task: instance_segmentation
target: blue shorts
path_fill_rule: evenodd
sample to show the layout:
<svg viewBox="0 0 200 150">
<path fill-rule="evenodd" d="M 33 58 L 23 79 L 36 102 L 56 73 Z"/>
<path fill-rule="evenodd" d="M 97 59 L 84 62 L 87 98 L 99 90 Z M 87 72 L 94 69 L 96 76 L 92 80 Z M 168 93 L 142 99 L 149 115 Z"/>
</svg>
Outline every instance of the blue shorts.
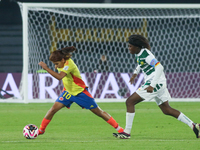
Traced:
<svg viewBox="0 0 200 150">
<path fill-rule="evenodd" d="M 88 109 L 93 109 L 98 107 L 98 106 L 94 99 L 91 95 L 87 90 L 86 88 L 84 91 L 75 96 L 71 95 L 68 91 L 63 91 L 57 99 L 56 102 L 59 102 L 63 104 L 68 108 L 70 108 L 70 107 L 73 102 L 77 103 L 80 107 Z"/>
</svg>

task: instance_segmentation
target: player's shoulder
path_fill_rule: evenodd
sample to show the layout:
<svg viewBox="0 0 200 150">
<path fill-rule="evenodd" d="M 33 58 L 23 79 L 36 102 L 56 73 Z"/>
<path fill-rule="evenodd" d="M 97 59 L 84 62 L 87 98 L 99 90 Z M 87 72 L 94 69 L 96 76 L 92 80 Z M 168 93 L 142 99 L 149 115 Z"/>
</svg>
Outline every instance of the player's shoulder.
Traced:
<svg viewBox="0 0 200 150">
<path fill-rule="evenodd" d="M 141 48 L 140 54 L 139 52 L 138 57 L 143 58 L 145 58 L 149 56 L 149 55 L 153 55 L 150 50 L 149 50 L 145 48 L 143 48 L 142 50 Z"/>
<path fill-rule="evenodd" d="M 67 60 L 66 61 L 64 64 L 64 67 L 62 68 L 58 68 L 58 71 L 66 71 L 70 69 L 68 68 L 74 68 L 72 67 L 73 65 L 73 61 L 71 59 L 69 59 Z"/>
<path fill-rule="evenodd" d="M 67 67 L 68 65 L 70 69 L 74 69 L 78 67 L 77 66 L 74 61 L 70 58 L 66 61 Z"/>
<path fill-rule="evenodd" d="M 66 59 L 65 65 L 69 65 L 67 66 L 74 65 L 75 64 L 73 60 L 70 58 L 67 60 Z"/>
</svg>

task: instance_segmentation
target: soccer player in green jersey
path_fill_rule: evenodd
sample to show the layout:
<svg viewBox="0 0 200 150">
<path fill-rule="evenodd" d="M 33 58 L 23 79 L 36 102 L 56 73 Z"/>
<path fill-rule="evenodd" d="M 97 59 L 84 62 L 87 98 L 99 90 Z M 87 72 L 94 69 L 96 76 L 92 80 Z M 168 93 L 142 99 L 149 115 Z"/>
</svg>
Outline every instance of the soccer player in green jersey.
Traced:
<svg viewBox="0 0 200 150">
<path fill-rule="evenodd" d="M 145 83 L 129 97 L 126 101 L 127 112 L 126 113 L 126 125 L 124 131 L 120 133 L 113 133 L 113 136 L 117 138 L 124 139 L 129 139 L 130 137 L 133 121 L 135 114 L 135 105 L 138 103 L 142 102 L 144 100 L 148 100 L 155 99 L 155 100 L 157 104 L 165 115 L 169 115 L 174 117 L 178 119 L 180 121 L 188 125 L 194 132 L 197 138 L 199 138 L 200 136 L 199 130 L 200 126 L 198 123 L 195 123 L 185 115 L 181 112 L 171 107 L 170 106 L 168 102 L 171 98 L 167 88 L 165 75 L 163 71 L 164 68 L 161 64 L 150 51 L 150 46 L 148 40 L 144 37 L 140 35 L 131 35 L 129 38 L 129 43 L 128 48 L 131 54 L 135 54 L 135 55 L 138 65 L 135 70 L 133 75 L 130 80 L 131 85 L 138 73 L 139 73 L 141 69 L 144 75 Z"/>
</svg>

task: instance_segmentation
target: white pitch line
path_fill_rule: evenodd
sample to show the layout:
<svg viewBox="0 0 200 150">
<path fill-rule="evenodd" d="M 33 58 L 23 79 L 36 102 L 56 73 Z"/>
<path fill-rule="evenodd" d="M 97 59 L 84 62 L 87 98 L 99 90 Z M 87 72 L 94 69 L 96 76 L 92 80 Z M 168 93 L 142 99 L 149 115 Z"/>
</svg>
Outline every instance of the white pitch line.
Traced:
<svg viewBox="0 0 200 150">
<path fill-rule="evenodd" d="M 146 141 L 152 142 L 152 141 L 167 142 L 172 142 L 176 141 L 177 142 L 194 141 L 198 141 L 198 139 L 190 140 L 187 139 L 183 140 L 166 140 L 162 139 L 158 140 L 148 140 L 146 139 L 142 140 L 132 139 L 134 140 L 127 139 L 127 140 L 125 139 L 115 139 L 115 140 L 99 140 L 95 141 L 97 140 L 93 141 L 63 141 L 65 140 L 61 141 L 55 141 L 52 143 L 65 143 L 63 142 L 70 143 L 92 143 L 97 142 L 95 143 L 104 142 L 114 141 L 116 142 L 116 140 L 118 141 L 117 142 L 122 142 L 135 141 L 139 141 L 137 142 L 143 141 L 148 142 Z M 22 140 L 24 141 L 1 141 L 1 143 L 29 143 L 27 142 L 36 143 L 50 143 L 47 141 L 38 141 L 35 139 L 27 141 Z"/>
</svg>

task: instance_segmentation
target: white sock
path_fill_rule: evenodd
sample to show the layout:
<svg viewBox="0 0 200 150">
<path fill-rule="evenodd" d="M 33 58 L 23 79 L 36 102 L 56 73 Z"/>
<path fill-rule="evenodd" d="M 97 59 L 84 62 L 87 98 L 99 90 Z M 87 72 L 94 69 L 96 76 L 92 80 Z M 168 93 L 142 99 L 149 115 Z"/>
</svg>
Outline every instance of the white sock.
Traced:
<svg viewBox="0 0 200 150">
<path fill-rule="evenodd" d="M 177 119 L 182 122 L 186 124 L 192 129 L 193 129 L 193 121 L 191 120 L 186 116 L 182 113 L 181 112 Z"/>
<path fill-rule="evenodd" d="M 131 113 L 127 112 L 126 115 L 126 126 L 124 132 L 130 134 L 131 132 L 133 121 L 135 114 L 136 113 Z"/>
</svg>

